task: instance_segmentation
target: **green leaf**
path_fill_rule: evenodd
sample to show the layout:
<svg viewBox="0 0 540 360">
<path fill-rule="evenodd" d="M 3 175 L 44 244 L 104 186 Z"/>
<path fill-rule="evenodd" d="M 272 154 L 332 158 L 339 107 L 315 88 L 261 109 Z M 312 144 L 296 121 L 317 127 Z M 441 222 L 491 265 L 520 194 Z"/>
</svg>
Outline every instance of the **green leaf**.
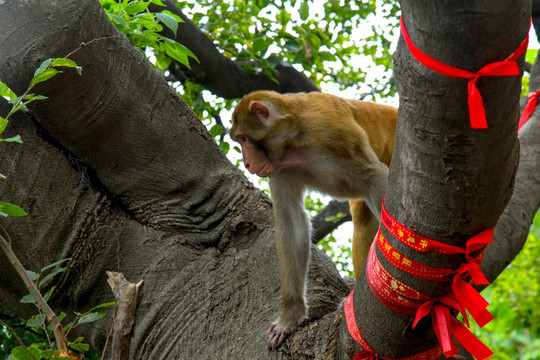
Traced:
<svg viewBox="0 0 540 360">
<path fill-rule="evenodd" d="M 135 2 L 137 3 L 132 3 L 127 6 L 126 5 L 125 12 L 131 15 L 134 15 L 141 12 L 145 11 L 149 4 L 150 3 L 144 2 Z"/>
<path fill-rule="evenodd" d="M 261 37 L 258 37 L 254 39 L 253 44 L 253 49 L 257 52 L 261 52 L 266 49 L 266 43 L 265 39 Z"/>
<path fill-rule="evenodd" d="M 128 27 L 126 22 L 122 17 L 112 14 L 109 13 L 108 15 L 111 20 L 117 27 L 120 26 L 120 29 Z"/>
<path fill-rule="evenodd" d="M 44 267 L 39 271 L 42 272 L 43 272 L 48 270 L 58 265 L 67 261 L 69 261 L 73 259 L 71 258 L 65 258 L 50 264 Z"/>
<path fill-rule="evenodd" d="M 104 312 L 97 312 L 93 313 L 90 313 L 83 316 L 77 321 L 77 325 L 93 322 L 98 320 L 104 317 L 107 314 Z"/>
<path fill-rule="evenodd" d="M 39 275 L 38 273 L 37 273 L 29 270 L 25 270 L 25 271 L 29 277 L 32 281 L 36 281 L 38 279 Z"/>
<path fill-rule="evenodd" d="M 40 74 L 52 63 L 53 59 L 51 58 L 49 58 L 41 63 L 41 64 L 36 70 L 34 74 L 34 78 L 35 77 Z"/>
<path fill-rule="evenodd" d="M 190 66 L 188 58 L 188 53 L 183 50 L 188 50 L 184 46 L 177 43 L 172 43 L 169 41 L 164 42 L 165 47 L 165 51 L 167 55 L 176 60 L 182 64 L 190 68 Z"/>
<path fill-rule="evenodd" d="M 280 22 L 282 26 L 286 26 L 290 21 L 291 20 L 291 16 L 289 12 L 288 12 L 284 9 L 282 9 L 278 17 L 278 21 Z"/>
<path fill-rule="evenodd" d="M 27 94 L 24 98 L 24 100 L 34 101 L 35 100 L 44 100 L 49 98 L 47 96 L 39 95 L 35 95 L 31 93 L 32 94 Z"/>
<path fill-rule="evenodd" d="M 300 44 L 294 39 L 290 39 L 286 41 L 284 45 L 284 48 L 290 52 L 297 52 L 303 49 L 303 46 Z"/>
<path fill-rule="evenodd" d="M 73 60 L 66 58 L 57 58 L 52 61 L 51 66 L 56 67 L 60 66 L 61 67 L 68 67 L 75 68 L 78 66 L 77 65 Z"/>
<path fill-rule="evenodd" d="M 65 271 L 65 268 L 59 268 L 57 269 L 43 278 L 39 283 L 39 287 L 40 287 L 48 281 L 50 280 L 60 273 Z"/>
<path fill-rule="evenodd" d="M 305 21 L 309 16 L 309 7 L 308 0 L 304 0 L 301 5 L 299 11 L 300 18 Z"/>
<path fill-rule="evenodd" d="M 10 142 L 14 142 L 23 143 L 21 138 L 20 135 L 16 135 L 16 136 L 4 139 L 0 139 L 3 141 Z"/>
<path fill-rule="evenodd" d="M 9 216 L 24 216 L 28 214 L 23 210 L 23 209 L 16 205 L 10 203 L 4 202 L 0 202 L 0 212 L 1 212 Z"/>
<path fill-rule="evenodd" d="M 90 310 L 91 312 L 98 309 L 107 307 L 116 306 L 118 304 L 115 300 L 114 302 L 110 302 L 98 305 L 99 306 L 94 307 Z"/>
<path fill-rule="evenodd" d="M 12 359 L 19 360 L 34 360 L 27 351 L 27 350 L 22 347 L 23 346 L 18 346 L 11 351 L 11 355 Z M 38 353 L 38 357 L 34 357 L 37 359 L 40 358 Z"/>
<path fill-rule="evenodd" d="M 229 154 L 228 153 L 230 149 L 230 144 L 228 142 L 224 141 L 223 140 L 220 144 L 219 143 L 220 147 L 225 154 Z"/>
<path fill-rule="evenodd" d="M 49 69 L 51 68 L 47 69 L 35 76 L 34 77 L 31 81 L 30 85 L 34 85 L 42 82 L 47 80 L 56 75 L 59 71 L 55 69 Z"/>
<path fill-rule="evenodd" d="M 224 129 L 222 125 L 216 124 L 209 130 L 209 133 L 213 136 L 211 137 L 216 137 L 221 135 L 222 134 Z"/>
<path fill-rule="evenodd" d="M 82 73 L 82 67 L 78 66 L 73 60 L 66 58 L 56 58 L 51 64 L 51 66 L 58 67 L 67 67 L 74 68 L 78 73 L 80 76 Z"/>
<path fill-rule="evenodd" d="M 46 302 L 49 300 L 52 295 L 52 294 L 56 287 L 54 286 L 53 285 L 43 297 Z"/>
<path fill-rule="evenodd" d="M 37 315 L 26 321 L 26 326 L 29 327 L 41 327 L 43 323 L 44 323 L 46 319 L 45 315 L 41 314 Z"/>
<path fill-rule="evenodd" d="M 4 118 L 0 116 L 0 134 L 4 131 L 8 123 L 8 121 Z"/>
<path fill-rule="evenodd" d="M 13 105 L 17 103 L 22 100 L 24 95 L 20 95 L 22 96 L 19 96 L 8 101 L 8 103 L 13 104 Z M 28 96 L 27 94 L 26 96 Z"/>
<path fill-rule="evenodd" d="M 72 342 L 68 343 L 68 346 L 74 350 L 80 353 L 86 353 L 89 349 L 89 345 L 81 342 L 85 339 L 82 337 L 78 337 L 77 339 Z"/>
<path fill-rule="evenodd" d="M 161 0 L 151 0 L 151 3 L 161 6 L 165 6 Z"/>
<path fill-rule="evenodd" d="M 534 64 L 535 61 L 538 53 L 538 49 L 527 49 L 526 54 L 526 61 L 527 61 Z"/>
<path fill-rule="evenodd" d="M 178 23 L 178 21 L 172 16 L 166 13 L 161 12 L 155 14 L 158 19 L 173 32 L 175 36 L 177 35 Z"/>
<path fill-rule="evenodd" d="M 28 294 L 21 298 L 20 302 L 23 303 L 30 303 L 35 304 L 36 302 L 32 294 Z"/>
</svg>

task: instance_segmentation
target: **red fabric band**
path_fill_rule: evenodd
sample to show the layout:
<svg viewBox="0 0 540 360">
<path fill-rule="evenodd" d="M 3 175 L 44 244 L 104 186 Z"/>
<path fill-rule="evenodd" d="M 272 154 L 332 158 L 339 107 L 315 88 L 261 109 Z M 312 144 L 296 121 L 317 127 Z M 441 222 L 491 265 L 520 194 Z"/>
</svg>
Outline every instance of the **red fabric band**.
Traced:
<svg viewBox="0 0 540 360">
<path fill-rule="evenodd" d="M 488 303 L 469 282 L 465 281 L 464 278 L 470 276 L 476 285 L 488 285 L 489 282 L 480 270 L 480 259 L 484 254 L 483 250 L 477 257 L 471 257 L 470 253 L 475 251 L 487 244 L 492 242 L 493 228 L 480 233 L 470 239 L 467 244 L 465 251 L 466 263 L 460 265 L 458 269 L 437 268 L 421 264 L 412 260 L 398 252 L 387 240 L 380 229 L 376 235 L 376 241 L 383 255 L 398 269 L 419 278 L 427 280 L 441 282 L 452 281 L 451 285 L 457 301 L 462 307 L 467 309 L 478 324 L 482 327 L 494 318 L 487 309 Z M 406 229 L 411 232 L 412 230 Z"/>
<path fill-rule="evenodd" d="M 394 311 L 409 315 L 415 315 L 414 328 L 420 319 L 431 314 L 434 330 L 446 356 L 452 356 L 456 354 L 457 348 L 451 337 L 452 333 L 464 347 L 472 354 L 479 359 L 486 359 L 493 353 L 481 342 L 463 325 L 452 316 L 449 309 L 455 309 L 461 313 L 468 325 L 467 315 L 463 306 L 456 301 L 454 296 L 450 295 L 440 298 L 434 299 L 413 289 L 392 276 L 380 263 L 375 252 L 375 244 L 372 244 L 368 259 L 369 265 L 366 270 L 367 280 L 371 290 L 380 302 Z"/>
<path fill-rule="evenodd" d="M 430 360 L 437 359 L 442 353 L 441 347 L 439 346 L 418 354 L 398 359 L 393 359 L 380 356 L 373 351 L 362 336 L 358 327 L 354 313 L 354 305 L 353 301 L 354 297 L 354 291 L 353 289 L 344 302 L 344 309 L 346 322 L 349 333 L 352 337 L 364 350 L 355 355 L 354 360 Z"/>
<path fill-rule="evenodd" d="M 381 217 L 381 221 L 385 228 L 398 240 L 409 247 L 419 252 L 435 252 L 447 255 L 464 254 L 468 260 L 472 253 L 478 251 L 484 246 L 489 243 L 490 231 L 492 234 L 493 228 L 481 233 L 468 240 L 466 248 L 446 244 L 420 235 L 404 226 L 391 216 L 385 207 L 383 198 Z M 483 257 L 483 251 L 482 254 L 475 257 L 476 261 L 480 263 Z"/>
<path fill-rule="evenodd" d="M 470 121 L 471 127 L 477 129 L 483 129 L 488 127 L 482 97 L 476 85 L 478 78 L 486 76 L 515 76 L 520 75 L 519 67 L 516 62 L 527 49 L 528 41 L 528 34 L 515 51 L 503 61 L 497 61 L 486 65 L 476 72 L 460 69 L 441 62 L 424 53 L 414 45 L 407 32 L 403 21 L 403 17 L 400 17 L 400 24 L 403 37 L 411 53 L 420 63 L 434 71 L 448 77 L 452 77 L 470 79 L 468 86 L 468 101 Z"/>
<path fill-rule="evenodd" d="M 451 315 L 451 309 L 461 312 L 468 326 L 467 310 L 480 326 L 483 326 L 494 317 L 486 310 L 488 303 L 469 282 L 473 280 L 476 285 L 490 284 L 480 270 L 480 264 L 485 252 L 486 245 L 492 242 L 493 229 L 486 230 L 470 238 L 464 248 L 446 244 L 422 236 L 401 224 L 388 213 L 383 200 L 381 222 L 386 230 L 401 242 L 411 248 L 420 252 L 432 251 L 448 255 L 464 254 L 466 262 L 460 265 L 458 269 L 435 268 L 414 261 L 398 252 L 387 240 L 380 227 L 368 256 L 367 278 L 370 289 L 380 302 L 394 311 L 410 315 L 416 315 L 413 327 L 425 316 L 431 315 L 435 333 L 446 356 L 454 356 L 457 352 L 457 347 L 451 338 L 453 334 L 464 347 L 478 359 L 488 359 L 493 353 L 482 343 L 462 324 Z M 374 247 L 378 247 L 389 262 L 400 270 L 417 277 L 432 281 L 451 281 L 452 293 L 440 298 L 433 299 L 396 279 L 381 265 Z"/>
<path fill-rule="evenodd" d="M 432 281 L 443 282 L 450 281 L 450 276 L 454 275 L 456 271 L 452 269 L 437 268 L 421 264 L 401 254 L 394 248 L 392 246 L 384 236 L 380 228 L 376 235 L 376 240 L 379 248 L 384 255 L 394 266 L 400 270 L 419 278 Z"/>
<path fill-rule="evenodd" d="M 518 132 L 521 128 L 530 117 L 536 106 L 538 102 L 538 96 L 540 96 L 540 90 L 536 91 L 538 92 L 528 94 L 528 102 L 523 111 L 520 117 L 520 119 L 518 125 Z"/>
</svg>

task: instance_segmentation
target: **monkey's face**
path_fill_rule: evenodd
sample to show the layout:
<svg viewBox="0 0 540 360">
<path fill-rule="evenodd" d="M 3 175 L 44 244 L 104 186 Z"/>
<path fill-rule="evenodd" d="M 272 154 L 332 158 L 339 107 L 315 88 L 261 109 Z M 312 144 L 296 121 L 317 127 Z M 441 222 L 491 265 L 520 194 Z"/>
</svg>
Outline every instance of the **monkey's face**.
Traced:
<svg viewBox="0 0 540 360">
<path fill-rule="evenodd" d="M 233 123 L 230 134 L 231 138 L 240 144 L 245 166 L 248 171 L 261 177 L 267 177 L 271 175 L 274 170 L 274 166 L 268 157 L 266 151 L 261 142 L 265 137 L 268 130 L 266 125 L 256 112 L 250 110 L 250 108 L 256 111 L 265 111 L 261 108 L 257 109 L 258 103 L 252 103 L 248 98 L 244 98 L 237 107 L 233 113 L 232 123 Z"/>
</svg>

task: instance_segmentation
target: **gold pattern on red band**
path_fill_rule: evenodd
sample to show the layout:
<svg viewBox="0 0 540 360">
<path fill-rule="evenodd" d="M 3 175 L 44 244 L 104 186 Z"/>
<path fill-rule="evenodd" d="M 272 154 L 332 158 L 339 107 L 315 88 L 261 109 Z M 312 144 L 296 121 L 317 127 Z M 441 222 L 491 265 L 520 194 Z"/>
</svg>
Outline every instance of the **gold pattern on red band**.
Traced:
<svg viewBox="0 0 540 360">
<path fill-rule="evenodd" d="M 376 240 L 380 250 L 391 263 L 400 270 L 417 277 L 427 280 L 441 282 L 451 281 L 450 276 L 454 275 L 456 271 L 452 269 L 438 268 L 432 267 L 418 263 L 400 253 L 394 248 L 392 246 L 384 236 L 379 227 L 379 229 L 376 235 Z"/>
<path fill-rule="evenodd" d="M 399 223 L 395 218 L 390 215 L 385 206 L 383 200 L 381 216 L 381 222 L 390 233 L 397 239 L 404 244 L 419 252 L 435 252 L 448 255 L 457 254 L 465 254 L 466 250 L 460 247 L 446 244 L 423 236 L 418 234 L 412 230 Z"/>
<path fill-rule="evenodd" d="M 344 303 L 344 310 L 347 327 L 348 330 L 353 339 L 369 353 L 373 353 L 373 358 L 381 360 L 433 360 L 438 358 L 442 353 L 442 349 L 440 345 L 418 354 L 398 359 L 394 359 L 383 357 L 374 353 L 362 336 L 358 327 L 354 313 L 354 289 L 347 297 Z"/>
</svg>

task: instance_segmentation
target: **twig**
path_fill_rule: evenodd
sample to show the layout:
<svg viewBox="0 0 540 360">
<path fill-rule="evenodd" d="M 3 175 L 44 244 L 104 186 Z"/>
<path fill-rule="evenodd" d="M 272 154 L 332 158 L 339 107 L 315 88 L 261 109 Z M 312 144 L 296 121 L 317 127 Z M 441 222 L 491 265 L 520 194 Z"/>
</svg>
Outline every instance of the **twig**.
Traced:
<svg viewBox="0 0 540 360">
<path fill-rule="evenodd" d="M 32 353 L 31 353 L 22 340 L 14 330 L 14 329 L 1 319 L 0 320 L 0 324 L 1 324 L 8 329 L 7 330 L 11 332 L 15 337 L 21 347 L 23 347 L 26 352 L 32 357 L 32 359 L 36 360 L 36 359 Z"/>
<path fill-rule="evenodd" d="M 58 349 L 67 352 L 67 343 L 65 334 L 62 326 L 56 315 L 46 302 L 34 283 L 29 276 L 22 264 L 16 256 L 11 247 L 11 241 L 6 240 L 5 235 L 9 238 L 5 229 L 0 225 L 1 230 L 4 234 L 0 236 L 0 247 L 4 252 L 21 279 L 22 279 L 26 287 L 35 300 L 36 302 L 36 306 L 46 315 L 47 319 L 53 330 Z"/>
<path fill-rule="evenodd" d="M 95 42 L 99 41 L 106 40 L 114 38 L 121 38 L 121 36 L 117 35 L 113 36 L 108 36 L 94 39 L 86 43 L 82 41 L 78 48 L 72 51 L 65 56 L 65 58 L 68 58 L 75 53 L 80 50 L 84 47 L 89 45 Z"/>
</svg>

